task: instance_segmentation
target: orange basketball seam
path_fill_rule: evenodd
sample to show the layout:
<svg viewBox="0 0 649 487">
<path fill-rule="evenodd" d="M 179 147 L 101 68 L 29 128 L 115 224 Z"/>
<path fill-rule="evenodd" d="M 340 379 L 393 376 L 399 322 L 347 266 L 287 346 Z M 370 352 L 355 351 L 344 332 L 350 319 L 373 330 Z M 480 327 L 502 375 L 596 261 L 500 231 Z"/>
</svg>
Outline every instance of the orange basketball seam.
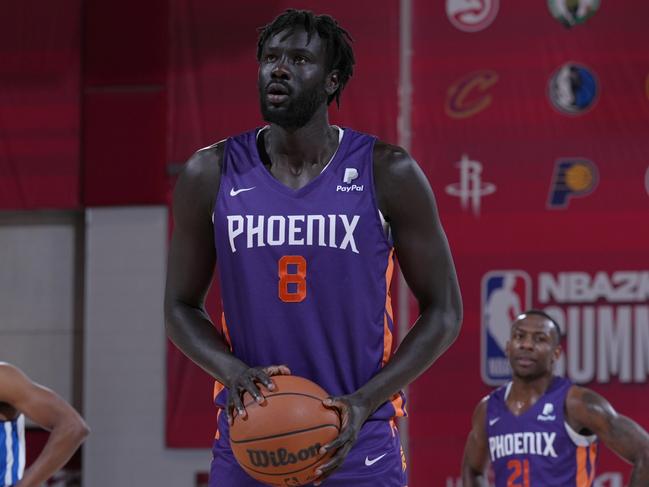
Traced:
<svg viewBox="0 0 649 487">
<path fill-rule="evenodd" d="M 262 437 L 252 438 L 244 440 L 234 440 L 231 436 L 230 440 L 232 443 L 239 444 L 247 443 L 255 441 L 266 440 L 307 432 L 312 431 L 323 428 L 329 427 L 333 427 L 339 430 L 339 426 L 334 424 L 327 423 L 309 428 L 299 430 L 295 430 L 288 432 Z"/>
<path fill-rule="evenodd" d="M 265 398 L 281 396 L 285 396 L 290 395 L 307 397 L 311 399 L 314 399 L 321 403 L 323 400 L 322 398 L 303 393 L 291 392 L 278 392 L 276 393 L 263 394 Z M 257 404 L 255 400 L 253 400 L 244 404 L 244 408 L 254 404 Z"/>
</svg>

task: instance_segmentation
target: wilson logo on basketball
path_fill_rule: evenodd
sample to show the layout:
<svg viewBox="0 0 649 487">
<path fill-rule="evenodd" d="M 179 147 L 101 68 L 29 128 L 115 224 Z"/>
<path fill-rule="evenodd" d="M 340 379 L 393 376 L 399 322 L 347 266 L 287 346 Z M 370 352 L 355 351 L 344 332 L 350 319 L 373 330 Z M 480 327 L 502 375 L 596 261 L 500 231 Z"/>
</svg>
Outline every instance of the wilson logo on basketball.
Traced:
<svg viewBox="0 0 649 487">
<path fill-rule="evenodd" d="M 263 450 L 258 450 L 246 449 L 251 463 L 256 467 L 267 467 L 271 465 L 275 467 L 298 463 L 299 462 L 318 457 L 321 444 L 317 443 L 309 447 L 302 449 L 296 452 L 290 452 L 283 447 L 273 451 Z"/>
</svg>

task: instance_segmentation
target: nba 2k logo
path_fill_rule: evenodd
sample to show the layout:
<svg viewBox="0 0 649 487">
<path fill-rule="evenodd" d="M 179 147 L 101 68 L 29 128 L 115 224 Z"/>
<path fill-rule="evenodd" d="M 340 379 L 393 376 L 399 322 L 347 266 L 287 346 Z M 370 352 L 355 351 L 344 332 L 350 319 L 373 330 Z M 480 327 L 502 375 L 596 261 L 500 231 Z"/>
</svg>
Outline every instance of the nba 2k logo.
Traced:
<svg viewBox="0 0 649 487">
<path fill-rule="evenodd" d="M 519 270 L 509 270 L 505 271 L 490 271 L 483 277 L 481 287 L 481 309 L 482 319 L 481 342 L 481 369 L 483 380 L 486 384 L 493 385 L 501 384 L 510 379 L 511 373 L 505 351 L 505 346 L 510 337 L 510 326 L 514 318 L 530 307 L 531 301 L 531 281 L 528 274 Z"/>
<path fill-rule="evenodd" d="M 482 173 L 483 167 L 480 162 L 469 159 L 467 155 L 463 154 L 461 160 L 455 164 L 460 169 L 460 182 L 448 185 L 445 189 L 446 193 L 450 195 L 459 197 L 462 208 L 466 210 L 470 206 L 474 215 L 479 216 L 482 197 L 493 193 L 497 190 L 495 184 L 482 182 Z"/>
</svg>

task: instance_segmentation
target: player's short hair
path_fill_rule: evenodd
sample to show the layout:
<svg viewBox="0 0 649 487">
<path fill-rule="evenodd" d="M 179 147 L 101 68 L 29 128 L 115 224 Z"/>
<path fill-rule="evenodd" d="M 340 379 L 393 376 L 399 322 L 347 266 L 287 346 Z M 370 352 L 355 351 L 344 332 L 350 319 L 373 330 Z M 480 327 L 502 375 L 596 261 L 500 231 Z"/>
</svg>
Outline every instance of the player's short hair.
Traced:
<svg viewBox="0 0 649 487">
<path fill-rule="evenodd" d="M 353 40 L 349 33 L 343 28 L 338 23 L 334 18 L 328 15 L 316 15 L 312 12 L 307 10 L 288 9 L 270 23 L 260 28 L 257 49 L 257 60 L 260 61 L 263 48 L 269 38 L 285 30 L 289 31 L 287 36 L 291 34 L 296 27 L 302 28 L 307 32 L 309 42 L 312 35 L 317 33 L 324 42 L 327 55 L 327 71 L 338 70 L 339 74 L 339 86 L 335 93 L 329 95 L 327 101 L 328 106 L 335 99 L 338 106 L 340 106 L 340 99 L 342 91 L 353 73 L 353 68 L 355 60 L 351 44 Z"/>
<path fill-rule="evenodd" d="M 528 309 L 520 314 L 516 318 L 512 324 L 520 321 L 523 317 L 532 315 L 533 316 L 539 316 L 551 322 L 555 330 L 555 336 L 556 334 L 555 343 L 557 345 L 560 343 L 562 334 L 561 328 L 555 319 L 545 312 L 541 310 L 537 309 Z"/>
</svg>

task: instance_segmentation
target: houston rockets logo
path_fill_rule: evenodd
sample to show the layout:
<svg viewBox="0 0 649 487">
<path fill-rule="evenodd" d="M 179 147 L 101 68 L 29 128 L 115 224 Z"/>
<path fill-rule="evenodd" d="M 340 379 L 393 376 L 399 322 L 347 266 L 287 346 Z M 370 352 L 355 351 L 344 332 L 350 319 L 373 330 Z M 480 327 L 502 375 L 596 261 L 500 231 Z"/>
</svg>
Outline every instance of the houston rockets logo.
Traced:
<svg viewBox="0 0 649 487">
<path fill-rule="evenodd" d="M 491 271 L 484 276 L 482 282 L 482 332 L 481 349 L 482 353 L 481 370 L 484 382 L 491 385 L 497 385 L 509 379 L 511 373 L 508 361 L 505 354 L 505 346 L 510 337 L 510 325 L 517 316 L 530 307 L 531 301 L 531 281 L 528 274 L 519 270 L 509 270 L 505 271 Z"/>
<path fill-rule="evenodd" d="M 459 119 L 470 117 L 484 110 L 492 103 L 493 97 L 488 91 L 499 79 L 498 75 L 495 71 L 487 70 L 482 70 L 471 73 L 457 81 L 448 89 L 445 110 L 448 116 Z"/>
<path fill-rule="evenodd" d="M 446 9 L 447 15 L 451 23 L 457 28 L 465 32 L 475 32 L 480 31 L 488 27 L 497 16 L 499 4 L 499 0 L 446 0 Z"/>
<path fill-rule="evenodd" d="M 482 181 L 482 177 L 483 165 L 478 161 L 469 159 L 469 157 L 464 153 L 461 160 L 455 164 L 460 169 L 460 182 L 447 185 L 445 189 L 446 193 L 460 198 L 462 209 L 467 210 L 470 206 L 474 216 L 479 216 L 480 212 L 482 197 L 489 195 L 495 192 L 496 188 L 495 184 Z"/>
<path fill-rule="evenodd" d="M 550 191 L 548 202 L 548 208 L 553 209 L 562 209 L 567 207 L 571 198 L 576 197 L 582 197 L 592 193 L 598 182 L 598 175 L 597 168 L 591 161 L 584 159 L 561 159 L 556 161 Z"/>
</svg>

